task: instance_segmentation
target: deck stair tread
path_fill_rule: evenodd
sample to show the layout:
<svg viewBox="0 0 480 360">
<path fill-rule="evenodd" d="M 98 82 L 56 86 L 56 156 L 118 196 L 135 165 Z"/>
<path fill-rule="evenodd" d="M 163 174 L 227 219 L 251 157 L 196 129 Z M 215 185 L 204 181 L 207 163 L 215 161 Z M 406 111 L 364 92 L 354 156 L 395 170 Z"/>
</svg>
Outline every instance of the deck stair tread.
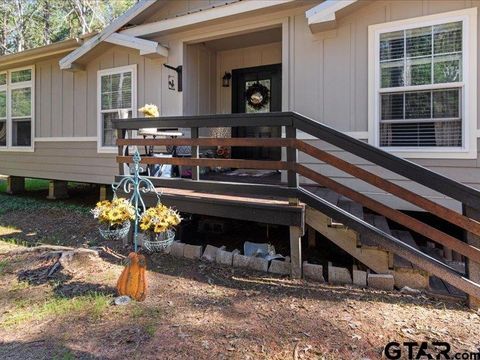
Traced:
<svg viewBox="0 0 480 360">
<path fill-rule="evenodd" d="M 363 207 L 362 205 L 349 199 L 345 197 L 341 197 L 338 202 L 338 206 L 356 217 L 360 219 L 364 219 L 364 214 Z"/>
<path fill-rule="evenodd" d="M 314 194 L 318 196 L 332 204 L 336 206 L 338 205 L 338 202 L 340 198 L 340 195 L 334 191 L 324 188 L 316 187 L 313 191 Z"/>
<path fill-rule="evenodd" d="M 387 221 L 385 217 L 383 216 L 372 214 L 367 212 L 364 216 L 364 220 L 370 224 L 374 226 L 380 230 L 390 235 L 391 235 L 391 231 Z M 374 247 L 378 247 L 378 245 L 374 242 L 369 239 L 368 236 L 364 236 L 360 235 L 360 242 L 363 246 Z"/>
<path fill-rule="evenodd" d="M 438 293 L 456 297 L 460 297 L 462 298 L 467 297 L 465 293 L 439 278 L 434 276 L 430 276 L 430 286 L 433 292 L 438 292 Z M 446 264 L 448 264 L 444 258 L 438 254 L 438 252 L 433 248 L 425 247 L 421 247 L 421 250 L 429 255 L 434 258 Z"/>
<path fill-rule="evenodd" d="M 419 247 L 413 238 L 410 232 L 402 230 L 392 230 L 391 232 L 393 236 L 405 243 L 419 250 L 421 249 Z M 417 267 L 410 262 L 411 261 L 406 260 L 399 256 L 400 255 L 395 254 L 394 257 L 394 267 L 397 268 L 405 268 L 409 269 L 411 268 L 416 269 Z"/>
</svg>

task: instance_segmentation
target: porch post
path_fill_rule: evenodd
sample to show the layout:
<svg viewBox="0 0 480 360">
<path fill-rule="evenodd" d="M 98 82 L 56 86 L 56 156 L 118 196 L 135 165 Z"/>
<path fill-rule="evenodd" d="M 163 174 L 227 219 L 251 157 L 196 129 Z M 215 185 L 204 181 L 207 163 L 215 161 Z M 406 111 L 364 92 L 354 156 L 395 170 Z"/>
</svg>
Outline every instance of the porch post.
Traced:
<svg viewBox="0 0 480 360">
<path fill-rule="evenodd" d="M 466 259 L 466 275 L 470 280 L 480 284 L 480 263 L 474 262 L 467 258 Z M 474 220 L 480 220 L 480 211 L 463 204 L 463 214 L 468 217 L 472 218 Z M 469 244 L 478 248 L 480 248 L 480 236 L 478 236 L 466 231 L 465 233 L 466 241 Z M 476 309 L 480 309 L 480 299 L 469 295 L 468 298 L 468 304 L 470 308 Z"/>
<path fill-rule="evenodd" d="M 199 166 L 192 166 L 191 173 L 192 171 L 192 180 L 199 180 L 200 178 L 200 170 Z M 194 159 L 199 158 L 199 146 L 192 146 L 191 149 L 191 158 Z M 191 138 L 194 139 L 198 139 L 199 137 L 199 131 L 198 127 L 192 127 L 191 130 Z"/>
<path fill-rule="evenodd" d="M 297 226 L 289 226 L 290 236 L 290 246 L 291 268 L 291 278 L 298 279 L 302 277 L 302 256 L 301 245 L 302 229 Z"/>
<path fill-rule="evenodd" d="M 296 148 L 288 147 L 286 151 L 286 157 L 287 163 L 291 166 L 298 162 L 298 154 Z M 294 188 L 298 187 L 299 181 L 298 174 L 294 170 L 290 169 L 287 172 L 287 176 L 288 186 Z M 286 126 L 286 139 L 296 139 L 296 128 L 290 126 Z"/>
</svg>

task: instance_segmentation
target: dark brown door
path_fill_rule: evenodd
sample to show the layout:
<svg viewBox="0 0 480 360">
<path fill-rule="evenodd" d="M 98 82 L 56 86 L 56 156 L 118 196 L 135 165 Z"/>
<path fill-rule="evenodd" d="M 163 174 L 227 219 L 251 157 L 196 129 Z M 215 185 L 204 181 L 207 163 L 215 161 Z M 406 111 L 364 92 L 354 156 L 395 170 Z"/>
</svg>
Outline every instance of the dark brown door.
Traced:
<svg viewBox="0 0 480 360">
<path fill-rule="evenodd" d="M 282 73 L 282 68 L 281 64 L 270 65 L 257 67 L 238 69 L 232 71 L 232 113 L 247 113 L 270 112 L 277 112 L 281 111 Z M 237 148 L 232 148 L 232 157 L 246 159 L 277 160 L 281 159 L 281 148 Z M 268 138 L 281 136 L 281 127 L 236 127 L 232 129 L 232 137 L 239 137 Z"/>
</svg>

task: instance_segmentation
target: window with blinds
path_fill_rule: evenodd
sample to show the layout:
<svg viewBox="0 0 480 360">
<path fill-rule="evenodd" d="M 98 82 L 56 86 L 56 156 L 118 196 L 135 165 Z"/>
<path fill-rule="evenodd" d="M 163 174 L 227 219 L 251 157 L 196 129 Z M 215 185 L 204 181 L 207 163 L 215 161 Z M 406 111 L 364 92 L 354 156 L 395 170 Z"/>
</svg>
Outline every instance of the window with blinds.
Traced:
<svg viewBox="0 0 480 360">
<path fill-rule="evenodd" d="M 135 68 L 130 66 L 99 71 L 98 77 L 99 87 L 99 104 L 100 138 L 101 147 L 111 147 L 115 146 L 116 138 L 116 134 L 112 120 L 120 118 L 127 118 L 132 117 L 133 111 L 136 105 L 134 105 L 134 90 Z"/>
<path fill-rule="evenodd" d="M 462 40 L 463 36 L 462 21 L 383 33 L 379 36 L 379 103 L 380 109 L 378 142 L 381 147 L 463 147 L 462 97 L 463 85 L 462 72 L 463 48 Z"/>
<path fill-rule="evenodd" d="M 33 148 L 33 117 L 34 111 L 33 107 L 34 103 L 33 93 L 34 85 L 34 70 L 32 66 L 27 68 L 11 70 L 0 73 L 0 149 L 13 149 L 17 150 Z"/>
</svg>

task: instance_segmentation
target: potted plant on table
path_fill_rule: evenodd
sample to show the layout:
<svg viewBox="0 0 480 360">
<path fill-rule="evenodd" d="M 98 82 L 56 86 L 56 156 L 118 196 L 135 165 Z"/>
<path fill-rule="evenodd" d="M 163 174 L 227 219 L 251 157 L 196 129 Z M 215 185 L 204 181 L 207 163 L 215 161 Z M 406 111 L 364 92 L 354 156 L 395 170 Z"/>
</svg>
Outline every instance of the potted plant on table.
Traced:
<svg viewBox="0 0 480 360">
<path fill-rule="evenodd" d="M 144 117 L 147 118 L 152 118 L 159 117 L 159 111 L 157 106 L 153 104 L 145 104 L 145 105 L 137 110 L 142 113 L 143 113 Z M 143 128 L 139 129 L 139 134 L 152 134 L 156 133 L 157 129 L 155 128 Z"/>
<path fill-rule="evenodd" d="M 131 221 L 134 220 L 136 211 L 133 205 L 125 198 L 114 198 L 112 201 L 106 200 L 98 202 L 95 208 L 91 211 L 99 223 L 99 231 L 102 237 L 107 240 L 121 240 L 127 236 L 131 225 Z"/>
<path fill-rule="evenodd" d="M 140 216 L 140 229 L 144 232 L 145 236 L 143 240 L 143 246 L 149 251 L 159 251 L 167 249 L 173 243 L 175 236 L 174 228 L 180 223 L 182 219 L 177 211 L 160 203 L 156 206 L 148 209 Z"/>
</svg>

